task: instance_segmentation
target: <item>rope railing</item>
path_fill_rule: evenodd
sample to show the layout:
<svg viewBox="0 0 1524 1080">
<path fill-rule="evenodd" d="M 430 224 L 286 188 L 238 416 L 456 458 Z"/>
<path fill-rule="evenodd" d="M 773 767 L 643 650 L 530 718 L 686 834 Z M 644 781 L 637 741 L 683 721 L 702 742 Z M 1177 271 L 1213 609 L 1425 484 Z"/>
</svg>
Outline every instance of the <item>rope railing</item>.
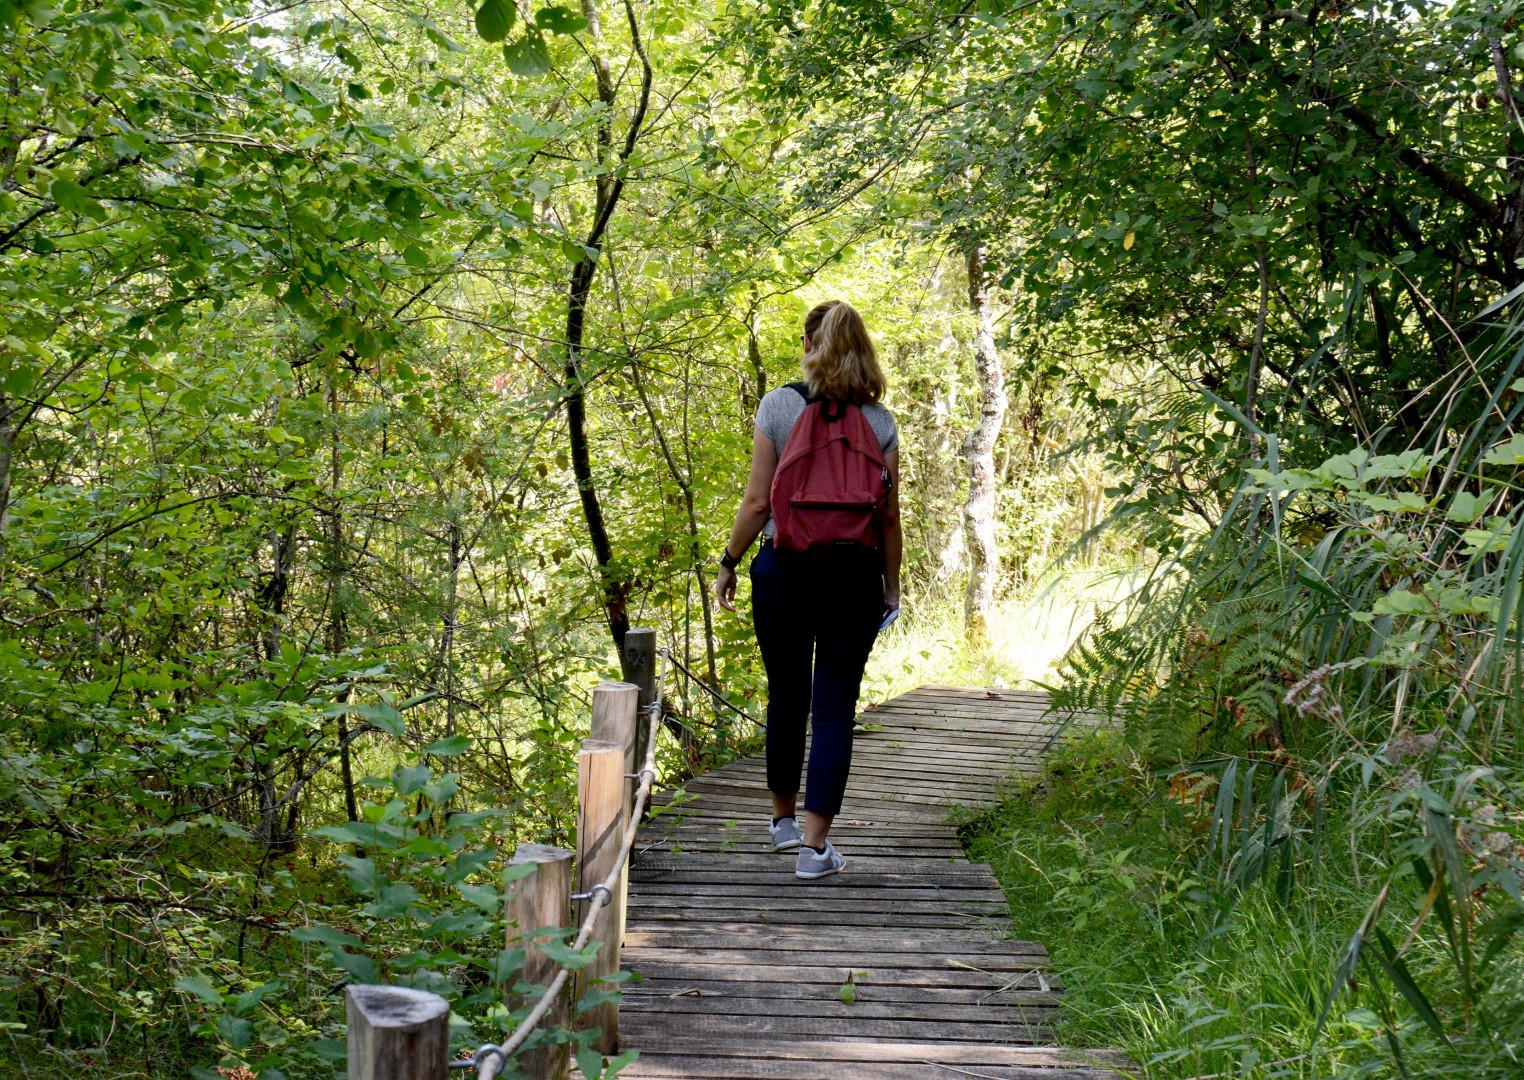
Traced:
<svg viewBox="0 0 1524 1080">
<path fill-rule="evenodd" d="M 538 1001 L 502 1043 L 483 1043 L 469 1057 L 448 1061 L 449 1070 L 475 1070 L 477 1080 L 497 1080 L 549 1017 L 555 1025 L 569 1026 L 572 1019 L 566 991 L 575 970 L 533 948 L 534 936 L 544 928 L 566 926 L 572 900 L 587 905 L 570 950 L 580 955 L 596 939 L 605 946 L 583 970 L 590 983 L 617 973 L 623 929 L 623 901 L 627 873 L 640 824 L 656 782 L 656 756 L 664 703 L 664 677 L 658 654 L 676 662 L 668 649 L 657 650 L 654 631 L 628 630 L 622 660 L 627 683 L 604 683 L 593 694 L 592 736 L 579 750 L 577 864 L 583 891 L 570 891 L 572 851 L 538 845 L 521 845 L 513 861 L 535 866 L 504 899 L 504 917 L 510 917 L 509 904 L 527 955 L 523 981 L 544 986 Z M 352 985 L 347 988 L 349 1080 L 378 1080 L 381 1076 L 406 1080 L 439 1077 L 448 1053 L 448 1002 L 434 994 L 402 987 Z M 568 1048 L 559 1044 L 530 1048 L 516 1066 L 533 1077 L 561 1076 Z M 593 1005 L 587 1014 L 599 1031 L 597 1048 L 606 1054 L 617 1051 L 618 1029 L 617 1004 Z M 637 769 L 629 758 L 642 741 L 644 753 Z M 605 841 L 617 835 L 618 847 L 610 852 Z M 638 781 L 631 799 L 629 781 Z M 589 874 L 602 874 L 589 884 Z"/>
<path fill-rule="evenodd" d="M 645 710 L 650 720 L 645 760 L 642 769 L 627 777 L 641 777 L 630 818 L 614 866 L 604 879 L 583 893 L 571 895 L 573 900 L 588 900 L 588 911 L 571 948 L 578 953 L 590 942 L 598 915 L 612 900 L 623 876 L 655 778 L 655 758 L 661 708 L 661 681 L 659 675 L 657 697 Z M 467 1063 L 476 1065 L 478 1080 L 494 1080 L 542 1022 L 571 977 L 572 970 L 562 966 L 560 972 L 546 989 L 536 1006 L 503 1044 L 484 1044 Z"/>
<path fill-rule="evenodd" d="M 663 648 L 660 652 L 694 685 L 698 686 L 718 704 L 739 715 L 759 727 L 766 728 L 766 722 L 759 719 L 729 701 L 715 689 L 694 673 L 674 655 L 670 649 Z"/>
</svg>

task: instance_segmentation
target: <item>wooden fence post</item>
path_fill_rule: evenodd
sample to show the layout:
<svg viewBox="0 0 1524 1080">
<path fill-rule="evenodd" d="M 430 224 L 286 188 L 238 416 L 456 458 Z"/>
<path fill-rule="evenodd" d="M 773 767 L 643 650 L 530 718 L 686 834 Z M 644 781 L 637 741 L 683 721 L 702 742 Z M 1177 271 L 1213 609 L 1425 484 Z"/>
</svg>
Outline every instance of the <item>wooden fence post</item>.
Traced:
<svg viewBox="0 0 1524 1080">
<path fill-rule="evenodd" d="M 637 732 L 639 688 L 635 684 L 604 681 L 595 688 L 590 735 L 592 739 L 619 743 L 625 747 L 625 774 L 631 774 L 644 763 L 644 746 L 637 747 Z M 621 946 L 625 936 L 629 870 L 628 860 L 621 874 L 619 888 L 619 903 L 618 940 Z M 636 780 L 626 777 L 624 792 L 626 806 L 632 808 Z"/>
<path fill-rule="evenodd" d="M 617 742 L 589 739 L 582 742 L 578 764 L 578 870 L 579 892 L 586 894 L 609 875 L 621 853 L 629 809 L 626 797 L 625 748 Z M 594 919 L 591 940 L 603 942 L 594 960 L 581 970 L 577 994 L 579 998 L 601 978 L 619 971 L 619 930 L 622 919 L 622 899 L 617 887 Z M 596 1047 L 603 1053 L 618 1052 L 618 1014 L 616 1004 L 606 1004 L 589 1011 L 589 1018 L 601 1032 Z M 589 897 L 579 902 L 577 919 L 580 925 L 595 897 Z"/>
<path fill-rule="evenodd" d="M 448 1070 L 448 1001 L 432 993 L 403 987 L 350 984 L 346 989 L 347 1011 L 347 1080 L 445 1080 Z"/>
<path fill-rule="evenodd" d="M 638 707 L 634 740 L 638 755 L 643 755 L 649 742 L 652 719 L 647 709 L 654 702 L 656 693 L 657 655 L 656 631 L 652 629 L 632 628 L 626 632 L 621 653 L 621 667 L 624 681 L 639 687 Z"/>
<path fill-rule="evenodd" d="M 604 681 L 594 689 L 590 736 L 593 740 L 617 742 L 626 748 L 626 773 L 633 773 L 643 761 L 637 761 L 637 757 L 643 758 L 644 747 L 637 744 L 638 701 L 641 689 L 633 683 Z"/>
<path fill-rule="evenodd" d="M 536 947 L 531 938 L 540 929 L 565 927 L 571 923 L 571 869 L 573 852 L 557 847 L 535 844 L 520 844 L 509 865 L 534 864 L 536 871 L 513 883 L 514 894 L 506 900 L 505 914 L 515 921 L 517 929 L 509 928 L 506 946 L 511 950 L 522 941 L 526 956 L 520 979 L 529 984 L 548 986 L 559 972 L 559 966 Z M 519 1070 L 533 1080 L 560 1080 L 569 1069 L 569 1046 L 563 1043 L 552 1047 L 539 1047 L 522 1053 L 518 1065 Z M 544 1019 L 546 1025 L 570 1028 L 570 1000 L 564 990 Z"/>
</svg>

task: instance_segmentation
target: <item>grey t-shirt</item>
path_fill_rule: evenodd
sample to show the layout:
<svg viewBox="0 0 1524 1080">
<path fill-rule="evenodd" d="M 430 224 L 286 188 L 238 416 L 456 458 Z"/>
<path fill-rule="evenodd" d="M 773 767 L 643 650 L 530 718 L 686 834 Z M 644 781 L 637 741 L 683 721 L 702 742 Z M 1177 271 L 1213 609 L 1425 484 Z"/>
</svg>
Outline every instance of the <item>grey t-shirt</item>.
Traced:
<svg viewBox="0 0 1524 1080">
<path fill-rule="evenodd" d="M 755 421 L 756 429 L 771 440 L 777 454 L 781 455 L 794 425 L 806 407 L 806 399 L 794 389 L 785 386 L 768 392 L 760 402 Z M 896 423 L 890 410 L 881 404 L 862 405 L 863 413 L 879 440 L 881 451 L 886 454 L 898 449 L 899 442 Z M 771 539 L 776 529 L 771 515 L 762 530 L 763 539 Z"/>
</svg>

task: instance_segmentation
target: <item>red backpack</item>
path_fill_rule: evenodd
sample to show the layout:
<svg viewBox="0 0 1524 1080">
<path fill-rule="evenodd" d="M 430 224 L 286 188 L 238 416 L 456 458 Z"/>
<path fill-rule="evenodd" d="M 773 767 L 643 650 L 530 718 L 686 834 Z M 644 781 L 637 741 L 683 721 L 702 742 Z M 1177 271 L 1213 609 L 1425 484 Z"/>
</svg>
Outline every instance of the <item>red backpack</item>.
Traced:
<svg viewBox="0 0 1524 1080">
<path fill-rule="evenodd" d="M 843 547 L 878 549 L 881 541 L 881 516 L 892 482 L 878 438 L 860 406 L 837 400 L 810 400 L 804 384 L 789 384 L 806 399 L 806 407 L 793 426 L 777 465 L 769 494 L 775 526 L 774 544 L 779 550 L 803 553 Z"/>
</svg>

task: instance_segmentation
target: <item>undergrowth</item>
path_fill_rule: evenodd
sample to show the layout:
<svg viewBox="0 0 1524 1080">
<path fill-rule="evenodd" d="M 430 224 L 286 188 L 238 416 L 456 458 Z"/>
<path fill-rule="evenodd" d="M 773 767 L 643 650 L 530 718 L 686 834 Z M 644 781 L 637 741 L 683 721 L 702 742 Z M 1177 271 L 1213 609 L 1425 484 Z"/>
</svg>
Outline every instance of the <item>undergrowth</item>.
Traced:
<svg viewBox="0 0 1524 1080">
<path fill-rule="evenodd" d="M 1500 1077 L 1521 1075 L 1518 995 L 1523 969 L 1516 950 L 1490 957 L 1491 1029 L 1449 1030 L 1442 1043 L 1395 989 L 1341 964 L 1370 907 L 1370 882 L 1399 851 L 1381 855 L 1386 820 L 1331 810 L 1322 822 L 1320 844 L 1304 848 L 1305 861 L 1284 895 L 1270 876 L 1240 887 L 1216 872 L 1215 778 L 1199 772 L 1155 769 L 1114 729 L 1075 734 L 1055 750 L 1041 776 L 1011 788 L 1004 801 L 965 830 L 971 859 L 989 862 L 1010 899 L 1012 936 L 1045 944 L 1066 997 L 1058 1038 L 1065 1046 L 1115 1048 L 1131 1056 L 1145 1077 Z M 1431 925 L 1408 943 L 1399 964 L 1412 985 L 1430 986 L 1433 1009 L 1444 1015 L 1454 996 L 1433 986 L 1445 973 L 1448 950 L 1438 927 Z M 1386 901 L 1388 908 L 1408 916 L 1426 910 L 1426 896 L 1410 876 L 1396 883 Z"/>
</svg>

